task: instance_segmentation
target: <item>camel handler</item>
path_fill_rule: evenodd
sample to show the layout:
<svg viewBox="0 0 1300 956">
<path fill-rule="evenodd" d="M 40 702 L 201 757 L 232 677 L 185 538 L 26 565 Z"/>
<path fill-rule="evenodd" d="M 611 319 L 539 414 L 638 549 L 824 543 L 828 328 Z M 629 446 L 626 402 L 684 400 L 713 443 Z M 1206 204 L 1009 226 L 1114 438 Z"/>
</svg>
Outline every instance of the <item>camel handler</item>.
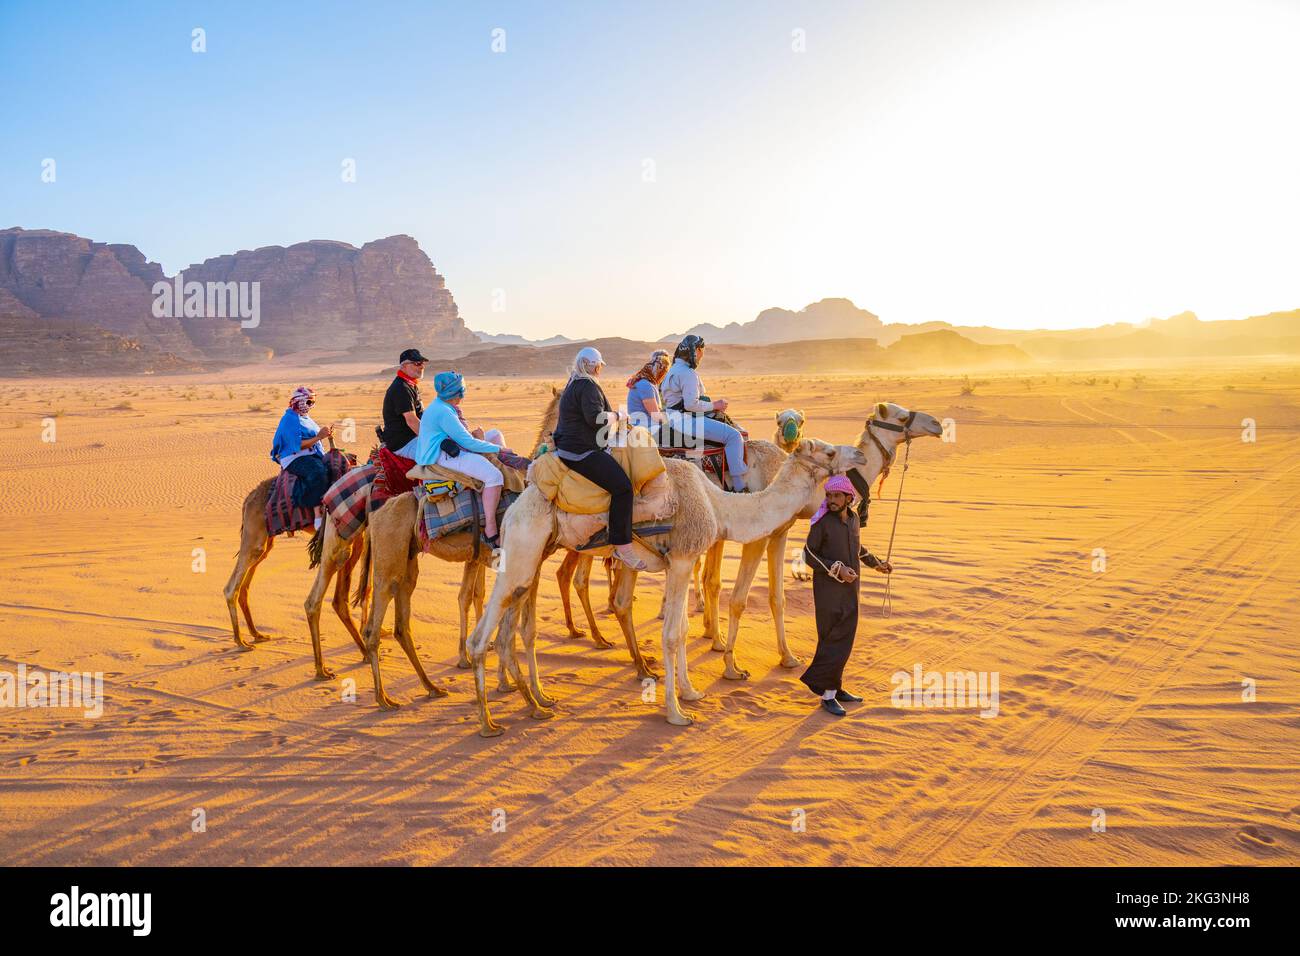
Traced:
<svg viewBox="0 0 1300 956">
<path fill-rule="evenodd" d="M 821 698 L 820 706 L 835 717 L 846 716 L 842 703 L 863 701 L 842 688 L 843 671 L 852 651 L 858 622 L 860 560 L 884 575 L 893 572 L 890 564 L 877 558 L 861 546 L 859 519 L 851 508 L 855 495 L 853 485 L 844 475 L 829 477 L 825 484 L 825 500 L 813 516 L 804 551 L 813 570 L 814 607 L 818 640 L 814 658 L 800 680 Z"/>
</svg>

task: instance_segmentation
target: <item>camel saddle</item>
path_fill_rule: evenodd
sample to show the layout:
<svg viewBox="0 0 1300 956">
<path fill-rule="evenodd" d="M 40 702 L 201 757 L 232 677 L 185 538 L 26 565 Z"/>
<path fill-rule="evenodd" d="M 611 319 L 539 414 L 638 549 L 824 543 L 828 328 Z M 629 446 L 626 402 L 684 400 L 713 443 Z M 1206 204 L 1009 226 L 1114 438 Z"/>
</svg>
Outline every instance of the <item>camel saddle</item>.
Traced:
<svg viewBox="0 0 1300 956">
<path fill-rule="evenodd" d="M 699 446 L 693 447 L 681 444 L 682 434 L 665 423 L 662 437 L 668 442 L 659 446 L 662 457 L 683 459 L 691 462 L 701 469 L 710 480 L 725 490 L 730 488 L 730 474 L 724 445 L 706 440 Z M 728 419 L 728 423 L 738 428 L 742 436 L 745 459 L 748 463 L 748 452 L 747 448 L 748 432 Z"/>
<path fill-rule="evenodd" d="M 428 465 L 418 465 L 406 472 L 406 477 L 414 482 L 435 481 L 451 481 L 481 494 L 484 484 L 479 480 L 449 467 L 432 464 Z M 505 464 L 496 455 L 485 455 L 501 472 L 504 479 L 504 491 L 517 494 L 523 492 L 525 485 L 525 472 Z"/>
<path fill-rule="evenodd" d="M 666 547 L 663 539 L 656 543 L 648 539 L 665 534 L 671 530 L 675 504 L 666 468 L 653 441 L 644 429 L 632 429 L 625 445 L 611 448 L 610 453 L 630 477 L 633 487 L 633 542 L 638 555 L 647 562 L 647 570 L 664 570 Z M 610 495 L 584 477 L 572 471 L 552 452 L 536 458 L 529 470 L 529 481 L 556 505 L 556 533 L 559 544 L 576 551 L 593 551 L 608 548 L 607 525 Z M 632 436 L 631 432 L 644 431 L 644 436 Z"/>
<path fill-rule="evenodd" d="M 581 475 L 569 469 L 557 454 L 549 452 L 534 459 L 527 473 L 529 483 L 534 484 L 561 511 L 569 514 L 588 515 L 604 514 L 608 512 L 610 501 L 609 493 Z M 665 466 L 659 450 L 649 432 L 645 428 L 635 427 L 628 431 L 626 444 L 609 448 L 609 453 L 622 468 L 631 481 L 634 495 L 641 496 L 646 485 L 665 471 Z"/>
</svg>

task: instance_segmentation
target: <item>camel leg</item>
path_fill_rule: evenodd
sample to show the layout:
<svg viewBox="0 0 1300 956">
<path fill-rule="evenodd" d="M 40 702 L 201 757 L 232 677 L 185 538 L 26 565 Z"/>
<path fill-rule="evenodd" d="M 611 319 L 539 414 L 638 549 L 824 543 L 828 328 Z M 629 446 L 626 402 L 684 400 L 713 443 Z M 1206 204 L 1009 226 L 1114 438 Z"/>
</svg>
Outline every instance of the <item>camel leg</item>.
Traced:
<svg viewBox="0 0 1300 956">
<path fill-rule="evenodd" d="M 358 629 L 351 616 L 348 604 L 348 597 L 353 571 L 364 556 L 369 545 L 366 533 L 363 529 L 354 538 L 350 544 L 347 557 L 339 574 L 335 589 L 333 604 L 334 610 L 365 659 L 366 647 Z M 364 607 L 360 613 L 363 620 L 365 611 Z"/>
<path fill-rule="evenodd" d="M 247 650 L 253 649 L 253 644 L 243 641 L 240 631 L 239 612 L 237 606 L 237 600 L 243 587 L 244 582 L 251 572 L 252 554 L 259 553 L 266 547 L 264 530 L 260 540 L 249 541 L 247 533 L 241 534 L 241 545 L 235 566 L 223 592 L 228 606 L 235 643 L 241 648 Z"/>
<path fill-rule="evenodd" d="M 398 589 L 394 602 L 394 634 L 399 644 L 405 652 L 429 697 L 439 698 L 448 696 L 447 690 L 434 684 L 427 675 L 417 654 L 411 628 L 411 598 L 414 591 L 414 583 L 418 578 L 418 555 L 413 555 L 410 559 L 407 579 L 412 585 Z"/>
<path fill-rule="evenodd" d="M 632 613 L 633 601 L 638 575 L 637 571 L 624 567 L 614 571 L 614 596 L 615 614 L 622 630 L 639 679 L 652 678 L 658 681 L 659 677 L 641 653 L 635 631 L 635 624 Z"/>
<path fill-rule="evenodd" d="M 481 566 L 471 561 L 463 565 L 462 581 L 458 593 L 458 615 L 459 631 L 457 668 L 469 669 L 472 665 L 467 653 L 466 644 L 469 629 L 468 622 L 470 607 L 475 601 L 479 575 L 483 572 Z M 482 615 L 481 609 L 479 615 L 480 619 Z"/>
<path fill-rule="evenodd" d="M 791 652 L 787 642 L 784 617 L 785 602 L 784 591 L 784 556 L 788 540 L 789 528 L 784 532 L 768 538 L 767 556 L 769 591 L 769 606 L 775 628 L 778 648 L 781 658 L 780 665 L 784 668 L 796 668 L 804 662 Z"/>
<path fill-rule="evenodd" d="M 263 642 L 269 640 L 266 636 L 257 631 L 252 619 L 248 601 L 249 591 L 256 568 L 264 561 L 271 551 L 275 538 L 267 536 L 260 552 L 253 555 L 238 591 L 238 602 L 243 614 L 244 619 L 247 624 L 250 636 L 253 642 Z"/>
<path fill-rule="evenodd" d="M 605 568 L 607 581 L 607 602 L 606 613 L 611 614 L 615 613 L 615 593 L 616 589 L 615 576 L 615 572 L 612 559 L 607 558 L 602 562 Z"/>
<path fill-rule="evenodd" d="M 338 570 L 337 551 L 339 543 L 331 525 L 325 529 L 320 561 L 315 579 L 304 604 L 311 639 L 315 669 L 315 679 L 319 681 L 334 679 L 335 673 L 324 665 L 320 627 L 320 616 L 325 593 Z M 340 599 L 339 593 L 341 589 L 344 610 L 340 616 L 344 617 L 351 631 L 351 620 L 346 609 L 347 591 L 347 581 L 342 573 L 336 586 L 333 606 L 338 612 Z M 353 558 L 349 552 L 349 562 Z M 358 643 L 364 646 L 358 638 Z"/>
<path fill-rule="evenodd" d="M 613 643 L 604 638 L 597 624 L 590 602 L 590 582 L 593 560 L 590 555 L 581 555 L 577 565 L 574 580 L 574 585 L 585 613 L 591 632 L 593 642 L 596 647 L 603 649 L 613 647 Z"/>
<path fill-rule="evenodd" d="M 703 637 L 712 641 L 712 650 L 719 651 L 725 650 L 719 624 L 720 591 L 721 585 L 721 566 L 724 544 L 720 541 L 710 547 L 703 559 L 703 571 L 702 575 L 705 631 Z"/>
<path fill-rule="evenodd" d="M 677 671 L 678 694 L 680 699 L 686 701 L 697 701 L 705 697 L 707 693 L 695 689 L 690 680 L 687 656 L 688 651 L 686 638 L 687 632 L 687 623 L 683 621 L 681 631 L 681 638 L 678 642 L 677 650 L 678 654 Z"/>
<path fill-rule="evenodd" d="M 695 613 L 703 613 L 706 609 L 706 603 L 705 592 L 702 586 L 701 578 L 705 559 L 701 557 L 696 559 L 693 569 L 694 603 L 693 607 Z M 717 546 L 721 549 L 721 542 Z M 719 558 L 721 555 L 721 550 L 719 550 Z"/>
<path fill-rule="evenodd" d="M 384 710 L 397 709 L 400 705 L 388 695 L 384 689 L 381 672 L 379 647 L 383 621 L 389 603 L 400 589 L 406 589 L 408 600 L 415 587 L 418 570 L 417 559 L 406 554 L 407 546 L 403 543 L 401 560 L 405 562 L 405 568 L 397 567 L 392 555 L 385 553 L 388 549 L 374 548 L 372 556 L 373 583 L 370 612 L 363 635 L 370 661 L 377 705 Z"/>
<path fill-rule="evenodd" d="M 575 571 L 584 556 L 575 551 L 567 551 L 556 573 L 557 581 L 560 593 L 566 626 L 568 630 L 570 638 L 579 639 L 586 635 L 576 627 L 572 616 L 570 591 Z"/>
<path fill-rule="evenodd" d="M 491 718 L 486 691 L 485 662 L 488 645 L 501 624 L 506 612 L 523 598 L 531 588 L 544 559 L 546 542 L 545 536 L 524 533 L 522 528 L 512 535 L 507 533 L 506 537 L 508 558 L 505 562 L 505 569 L 497 573 L 492 593 L 486 602 L 483 617 L 479 619 L 467 642 L 467 650 L 473 664 L 475 680 L 476 702 L 480 719 L 480 735 L 486 737 L 498 736 L 505 729 Z M 510 521 L 508 510 L 506 521 Z"/>
<path fill-rule="evenodd" d="M 670 561 L 666 582 L 665 615 L 662 634 L 665 676 L 665 701 L 667 722 L 679 726 L 690 726 L 695 718 L 680 709 L 677 692 L 677 671 L 680 664 L 679 646 L 683 643 L 687 625 L 686 606 L 693 562 L 688 559 L 675 559 Z"/>
<path fill-rule="evenodd" d="M 531 716 L 536 719 L 548 719 L 555 715 L 548 709 L 557 703 L 543 691 L 540 681 L 540 672 L 536 659 L 535 645 L 536 633 L 536 607 L 538 583 L 535 579 L 533 586 L 518 607 L 512 626 L 510 641 L 510 653 L 513 672 L 518 680 L 518 667 L 514 660 L 514 624 L 518 625 L 521 634 L 529 676 L 528 686 L 530 693 L 527 697 L 533 708 Z"/>
<path fill-rule="evenodd" d="M 731 680 L 745 680 L 749 678 L 749 671 L 736 667 L 735 660 L 735 648 L 741 619 L 745 610 L 748 593 L 762 559 L 765 548 L 769 546 L 770 539 L 760 539 L 743 545 L 740 565 L 730 599 L 728 636 L 724 651 L 724 678 Z"/>
<path fill-rule="evenodd" d="M 515 645 L 514 636 L 517 625 L 519 611 L 517 603 L 509 609 L 502 620 L 497 638 L 498 680 L 497 693 L 506 694 L 519 689 L 517 660 L 515 662 Z M 524 695 L 530 706 L 537 706 L 534 701 L 529 700 L 528 695 Z M 510 666 L 512 662 L 516 665 L 513 673 Z M 503 640 L 505 645 L 503 654 Z"/>
</svg>

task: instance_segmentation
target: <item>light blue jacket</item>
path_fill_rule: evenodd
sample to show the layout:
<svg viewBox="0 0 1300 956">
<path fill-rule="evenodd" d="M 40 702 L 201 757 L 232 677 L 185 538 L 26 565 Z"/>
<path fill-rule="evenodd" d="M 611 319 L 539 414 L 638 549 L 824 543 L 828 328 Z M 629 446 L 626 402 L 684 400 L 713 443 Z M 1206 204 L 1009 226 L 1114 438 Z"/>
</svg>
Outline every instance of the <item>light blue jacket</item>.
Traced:
<svg viewBox="0 0 1300 956">
<path fill-rule="evenodd" d="M 461 420 L 456 408 L 441 399 L 436 399 L 426 409 L 421 419 L 415 452 L 416 464 L 426 465 L 433 463 L 440 453 L 442 442 L 449 437 L 464 450 L 481 454 L 494 454 L 501 450 L 499 446 L 474 437 L 467 429 Z"/>
<path fill-rule="evenodd" d="M 310 417 L 300 415 L 291 408 L 287 408 L 282 416 L 275 433 L 270 457 L 279 464 L 283 458 L 303 451 L 323 455 L 324 449 L 321 443 L 317 442 L 306 449 L 302 449 L 302 441 L 319 433 L 319 427 Z"/>
</svg>

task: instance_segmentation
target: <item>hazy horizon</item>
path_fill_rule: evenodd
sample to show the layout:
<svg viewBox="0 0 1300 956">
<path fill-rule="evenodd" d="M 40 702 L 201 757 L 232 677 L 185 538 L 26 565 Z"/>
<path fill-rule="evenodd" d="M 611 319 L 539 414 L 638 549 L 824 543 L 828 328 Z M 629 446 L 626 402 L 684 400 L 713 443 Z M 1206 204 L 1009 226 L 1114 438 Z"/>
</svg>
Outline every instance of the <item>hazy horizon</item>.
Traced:
<svg viewBox="0 0 1300 956">
<path fill-rule="evenodd" d="M 748 322 L 769 307 L 797 310 L 825 298 L 847 298 L 889 323 L 945 322 L 1015 329 L 1088 327 L 1195 312 L 1202 320 L 1235 319 L 1300 306 L 1297 155 L 1300 131 L 1288 120 L 1300 83 L 1290 66 L 1300 31 L 1300 3 L 950 2 L 782 3 L 443 6 L 322 4 L 296 10 L 247 4 L 184 7 L 6 4 L 0 11 L 0 73 L 6 81 L 0 161 L 0 206 L 8 222 L 134 245 L 171 275 L 189 264 L 244 249 L 327 238 L 359 245 L 397 232 L 413 235 L 445 278 L 470 328 L 529 336 L 658 338 L 702 322 Z M 206 53 L 191 52 L 193 28 L 205 29 Z M 56 160 L 56 181 L 42 182 L 44 160 Z M 341 167 L 355 159 L 356 182 L 343 182 Z M 493 52 L 493 30 L 504 29 L 505 52 Z"/>
</svg>

